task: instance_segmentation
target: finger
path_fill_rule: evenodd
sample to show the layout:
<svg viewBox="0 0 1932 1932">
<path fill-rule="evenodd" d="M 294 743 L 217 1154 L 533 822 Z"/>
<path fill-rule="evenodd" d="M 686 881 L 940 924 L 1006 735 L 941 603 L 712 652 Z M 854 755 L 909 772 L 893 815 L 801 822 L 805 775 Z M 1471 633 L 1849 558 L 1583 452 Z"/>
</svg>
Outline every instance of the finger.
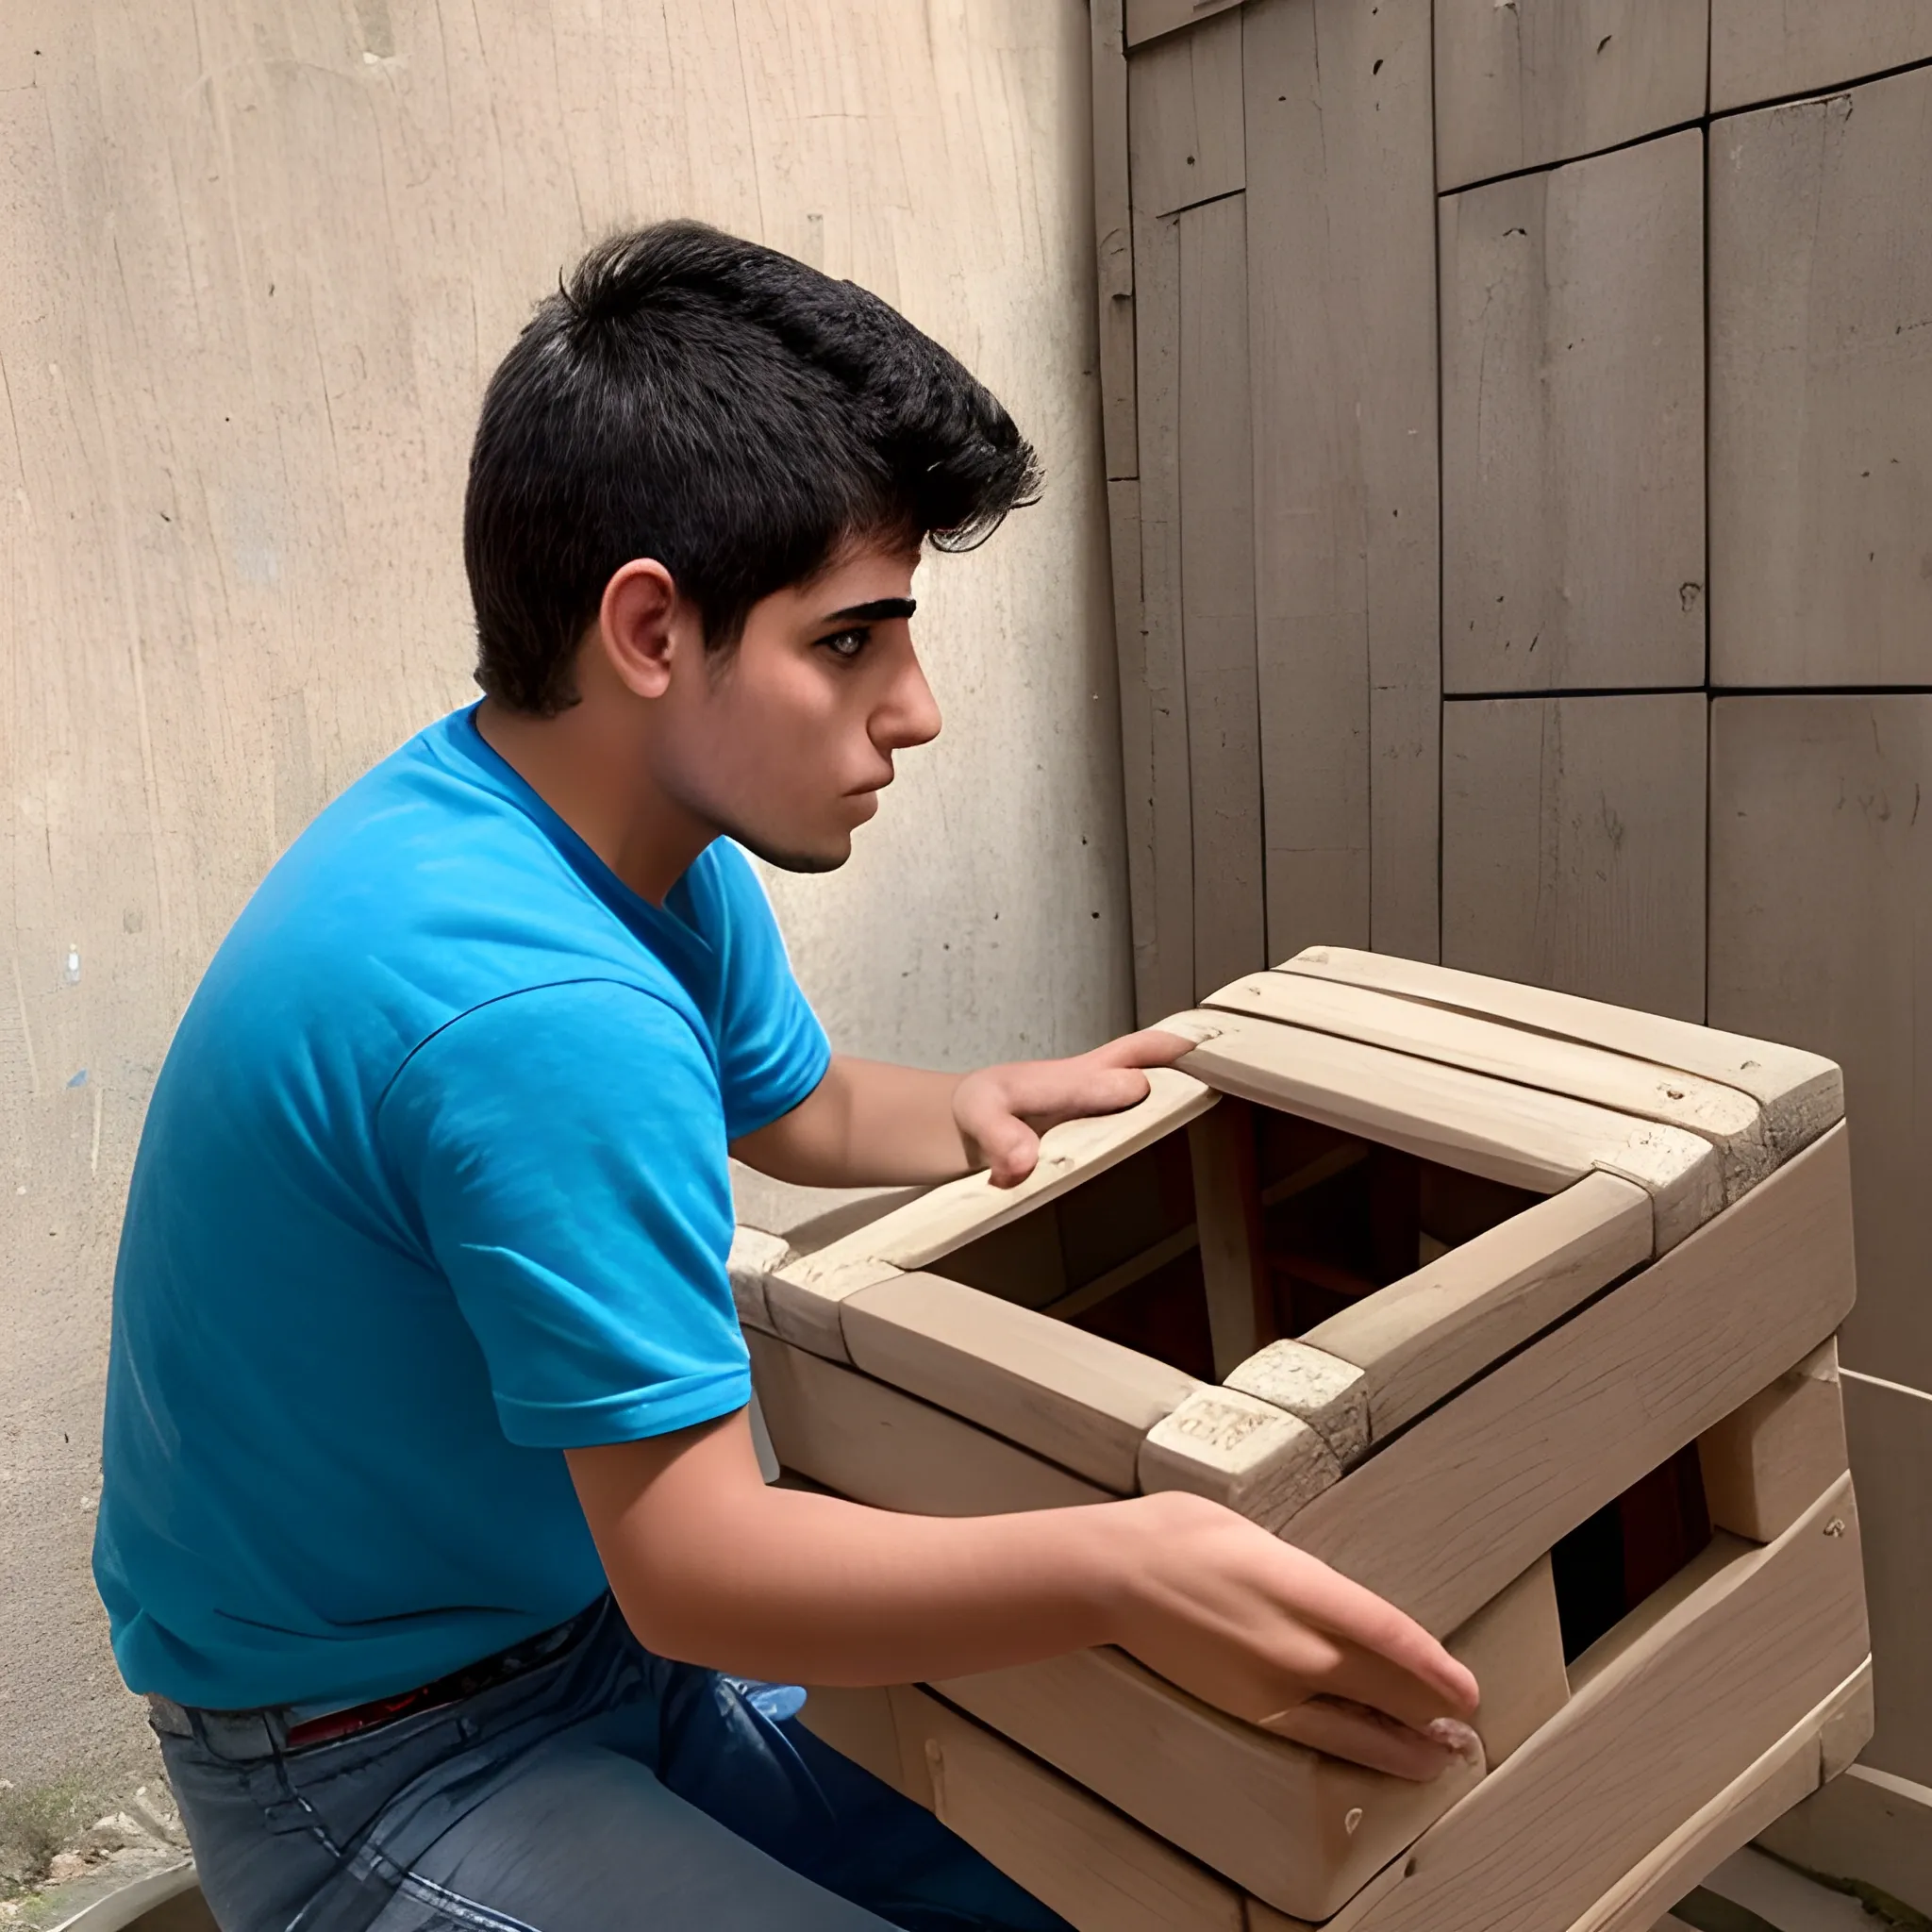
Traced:
<svg viewBox="0 0 1932 1932">
<path fill-rule="evenodd" d="M 1415 1782 L 1432 1781 L 1460 1757 L 1475 1761 L 1481 1750 L 1473 1732 L 1461 1725 L 1436 1735 L 1424 1734 L 1399 1724 L 1381 1713 L 1342 1700 L 1318 1697 L 1264 1720 L 1262 1728 L 1323 1753 Z"/>
<path fill-rule="evenodd" d="M 1155 1026 L 1115 1039 L 1093 1050 L 1092 1057 L 1103 1064 L 1121 1067 L 1145 1068 L 1170 1065 L 1193 1050 L 1199 1042 Z"/>
<path fill-rule="evenodd" d="M 1417 1731 L 1437 1721 L 1466 1716 L 1474 1708 L 1474 1699 L 1451 1698 L 1442 1688 L 1392 1658 L 1343 1640 L 1338 1663 L 1324 1680 L 1324 1691 L 1377 1710 Z"/>
</svg>

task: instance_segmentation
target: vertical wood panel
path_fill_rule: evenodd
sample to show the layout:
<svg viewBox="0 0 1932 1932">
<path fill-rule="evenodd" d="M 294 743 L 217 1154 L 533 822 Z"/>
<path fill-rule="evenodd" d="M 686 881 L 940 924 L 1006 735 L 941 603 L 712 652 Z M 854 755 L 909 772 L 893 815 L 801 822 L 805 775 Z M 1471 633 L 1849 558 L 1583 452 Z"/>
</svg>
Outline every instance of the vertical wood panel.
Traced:
<svg viewBox="0 0 1932 1932">
<path fill-rule="evenodd" d="M 1710 174 L 1712 675 L 1719 686 L 1932 683 L 1932 70 L 1920 70 L 1842 94 L 1737 117 L 1713 125 Z"/>
<path fill-rule="evenodd" d="M 1447 964 L 1694 1021 L 1704 1019 L 1707 707 L 1703 693 L 1452 702 L 1444 707 L 1443 961 Z"/>
<path fill-rule="evenodd" d="M 1138 677 L 1140 689 L 1123 700 L 1124 727 L 1145 716 L 1144 740 L 1126 743 L 1130 787 L 1139 786 L 1147 801 L 1144 843 L 1131 860 L 1147 882 L 1134 901 L 1136 1001 L 1143 1022 L 1191 1005 L 1194 998 L 1194 891 L 1187 696 L 1183 666 L 1180 474 L 1181 250 L 1178 217 L 1146 217 L 1137 211 L 1133 219 L 1137 277 L 1136 339 L 1141 533 L 1141 625 L 1137 665 L 1123 661 L 1123 683 Z"/>
<path fill-rule="evenodd" d="M 1130 208 L 1127 78 L 1123 34 L 1123 0 L 1091 0 L 1091 27 L 1095 233 L 1104 461 L 1108 480 L 1138 475 L 1135 408 L 1133 255 Z"/>
<path fill-rule="evenodd" d="M 1243 12 L 1255 457 L 1257 588 L 1270 958 L 1285 958 L 1310 942 L 1358 944 L 1431 959 L 1438 946 L 1439 556 L 1430 25 L 1427 0 L 1253 0 Z"/>
<path fill-rule="evenodd" d="M 1932 1390 L 1932 1223 L 1925 1215 L 1927 1129 L 1932 1114 L 1932 696 L 1720 698 L 1712 708 L 1710 1023 L 1814 1049 L 1843 1065 L 1852 1134 L 1860 1294 L 1841 1338 L 1842 1359 L 1852 1368 Z"/>
<path fill-rule="evenodd" d="M 1709 0 L 1435 0 L 1438 185 L 1445 191 L 1510 172 L 1572 158 L 1696 120 L 1705 113 Z"/>
<path fill-rule="evenodd" d="M 1125 0 L 1125 24 L 1127 43 L 1132 46 L 1177 30 L 1241 5 L 1242 0 Z"/>
<path fill-rule="evenodd" d="M 1158 216 L 1242 188 L 1245 163 L 1242 140 L 1241 14 L 1237 8 L 1135 53 L 1128 63 L 1129 132 L 1134 206 L 1146 213 Z"/>
<path fill-rule="evenodd" d="M 1702 685 L 1705 673 L 1703 135 L 1697 130 L 1447 198 L 1441 206 L 1444 682 L 1451 692 Z"/>
<path fill-rule="evenodd" d="M 1917 60 L 1932 59 L 1932 0 L 1811 0 L 1811 4 L 1771 5 L 1765 0 L 1710 0 L 1710 108 L 1718 112 L 1780 97 L 1819 91 Z"/>
<path fill-rule="evenodd" d="M 1182 608 L 1193 842 L 1194 995 L 1265 964 L 1260 752 L 1257 691 L 1245 214 L 1242 196 L 1230 196 L 1180 214 L 1181 325 L 1179 450 Z"/>
</svg>

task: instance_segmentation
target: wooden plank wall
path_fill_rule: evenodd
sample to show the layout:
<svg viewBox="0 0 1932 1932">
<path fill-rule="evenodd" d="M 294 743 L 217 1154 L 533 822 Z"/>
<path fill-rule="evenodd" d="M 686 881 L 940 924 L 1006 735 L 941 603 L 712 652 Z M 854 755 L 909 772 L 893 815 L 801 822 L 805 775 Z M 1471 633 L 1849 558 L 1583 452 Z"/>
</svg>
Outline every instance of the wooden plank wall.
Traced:
<svg viewBox="0 0 1932 1932">
<path fill-rule="evenodd" d="M 1138 396 L 1123 373 L 1113 296 L 1108 422 L 1139 407 L 1138 427 L 1110 434 L 1139 962 L 1143 1018 L 1310 942 L 1366 944 L 1793 1041 L 1845 1065 L 1854 1145 L 1862 1298 L 1844 1336 L 1846 1406 L 1868 1524 L 1880 1715 L 1871 1763 L 1932 1784 L 1932 1660 L 1923 1501 L 1932 1475 L 1932 1228 L 1920 1206 L 1932 1167 L 1932 0 L 1841 0 L 1807 8 L 1744 0 L 1219 1 L 1096 0 L 1123 157 L 1138 296 Z"/>
</svg>

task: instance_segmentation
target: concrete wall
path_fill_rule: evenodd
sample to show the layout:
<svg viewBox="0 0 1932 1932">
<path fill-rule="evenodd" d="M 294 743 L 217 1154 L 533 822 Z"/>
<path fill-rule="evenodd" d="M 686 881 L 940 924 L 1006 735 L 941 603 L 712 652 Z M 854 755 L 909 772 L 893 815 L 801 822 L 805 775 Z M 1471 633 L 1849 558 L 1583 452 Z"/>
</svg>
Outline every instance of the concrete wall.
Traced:
<svg viewBox="0 0 1932 1932">
<path fill-rule="evenodd" d="M 845 873 L 774 885 L 801 974 L 836 1035 L 857 1050 L 956 1064 L 1085 1044 L 1128 1020 L 1118 747 L 1101 505 L 1089 178 L 1087 12 L 1080 0 L 687 0 L 605 8 L 577 0 L 19 0 L 0 30 L 0 794 L 8 961 L 0 984 L 0 1774 L 22 1784 L 135 1762 L 143 1734 L 113 1674 L 87 1573 L 110 1275 L 124 1190 L 157 1065 L 201 968 L 256 880 L 319 806 L 413 729 L 473 693 L 458 530 L 463 466 L 480 387 L 529 308 L 584 241 L 612 225 L 682 212 L 705 217 L 869 284 L 958 352 L 1003 396 L 1044 455 L 1049 493 L 980 553 L 924 572 L 922 628 L 948 733 L 914 758 Z"/>
</svg>

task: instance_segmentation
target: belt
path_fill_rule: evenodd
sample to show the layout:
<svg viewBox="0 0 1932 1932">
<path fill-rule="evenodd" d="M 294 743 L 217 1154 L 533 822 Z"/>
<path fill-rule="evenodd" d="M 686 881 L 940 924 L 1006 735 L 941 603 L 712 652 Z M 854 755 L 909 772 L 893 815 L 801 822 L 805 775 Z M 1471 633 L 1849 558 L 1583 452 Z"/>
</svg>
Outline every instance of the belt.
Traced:
<svg viewBox="0 0 1932 1932">
<path fill-rule="evenodd" d="M 184 1707 L 155 1693 L 146 1693 L 152 1725 L 164 1736 L 201 1737 L 227 1757 L 245 1759 L 262 1757 L 330 1742 L 410 1716 L 447 1707 L 494 1689 L 538 1665 L 555 1660 L 587 1636 L 608 1601 L 601 1597 L 567 1622 L 415 1689 L 291 1722 L 301 1706 L 278 1706 L 242 1710 L 212 1710 Z"/>
</svg>

